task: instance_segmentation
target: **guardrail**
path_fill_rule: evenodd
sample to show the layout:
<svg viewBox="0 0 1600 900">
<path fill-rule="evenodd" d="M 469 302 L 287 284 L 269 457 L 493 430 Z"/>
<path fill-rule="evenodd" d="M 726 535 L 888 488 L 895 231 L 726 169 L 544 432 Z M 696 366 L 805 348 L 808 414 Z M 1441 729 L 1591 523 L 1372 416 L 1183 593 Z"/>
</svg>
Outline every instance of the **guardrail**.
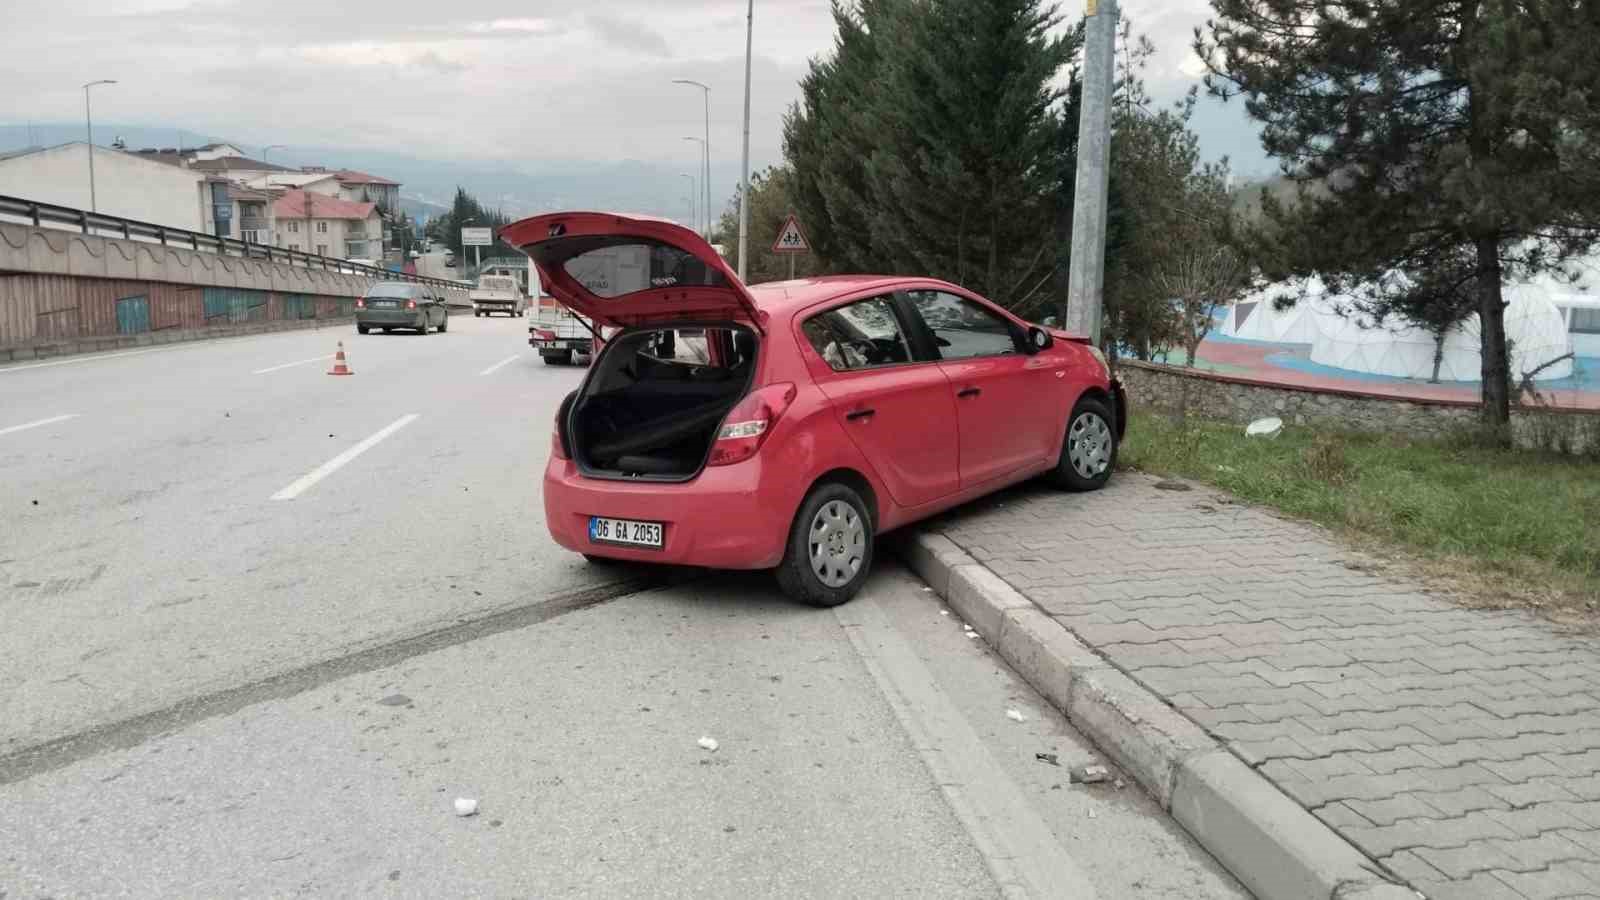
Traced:
<svg viewBox="0 0 1600 900">
<path fill-rule="evenodd" d="M 461 286 L 453 281 L 391 271 L 383 268 L 350 263 L 341 259 L 254 243 L 15 197 L 0 194 L 0 217 L 8 216 L 22 219 L 35 227 L 67 225 L 88 235 L 157 242 L 164 246 L 184 246 L 196 252 L 203 251 L 218 255 L 257 259 L 391 281 L 401 281 L 456 288 Z"/>
</svg>

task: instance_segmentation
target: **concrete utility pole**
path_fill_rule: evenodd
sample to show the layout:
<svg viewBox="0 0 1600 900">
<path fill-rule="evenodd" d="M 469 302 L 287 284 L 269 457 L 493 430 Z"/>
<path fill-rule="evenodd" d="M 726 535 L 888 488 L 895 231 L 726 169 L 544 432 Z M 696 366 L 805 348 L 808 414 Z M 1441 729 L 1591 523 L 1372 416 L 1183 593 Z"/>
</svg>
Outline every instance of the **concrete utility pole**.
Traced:
<svg viewBox="0 0 1600 900">
<path fill-rule="evenodd" d="M 749 159 L 751 84 L 751 60 L 753 32 L 753 0 L 749 0 L 747 7 L 747 36 L 743 131 L 743 148 L 741 170 L 741 188 L 739 198 L 739 215 L 737 273 L 741 281 L 746 280 L 749 212 Z"/>
<path fill-rule="evenodd" d="M 1075 189 L 1067 305 L 1062 320 L 1066 331 L 1089 336 L 1097 347 L 1101 340 L 1109 168 L 1111 103 L 1114 86 L 1115 46 L 1118 18 L 1116 0 L 1087 0 L 1084 72 Z"/>
<path fill-rule="evenodd" d="M 89 180 L 91 196 L 91 212 L 97 212 L 97 203 L 93 155 L 94 149 L 92 130 L 92 117 L 90 101 L 90 89 L 95 86 L 117 84 L 115 80 L 102 79 L 84 84 L 87 144 Z"/>
</svg>

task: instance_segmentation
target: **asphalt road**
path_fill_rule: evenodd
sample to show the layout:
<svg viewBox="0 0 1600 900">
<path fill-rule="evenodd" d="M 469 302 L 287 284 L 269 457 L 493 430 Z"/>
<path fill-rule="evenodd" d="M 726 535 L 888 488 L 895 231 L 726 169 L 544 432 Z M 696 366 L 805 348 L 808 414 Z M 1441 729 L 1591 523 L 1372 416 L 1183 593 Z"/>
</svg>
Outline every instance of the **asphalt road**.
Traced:
<svg viewBox="0 0 1600 900">
<path fill-rule="evenodd" d="M 544 366 L 523 343 L 525 321 L 454 316 L 448 334 L 356 336 L 351 329 L 298 332 L 0 369 L 0 896 L 399 895 L 1228 897 L 1242 892 L 1134 786 L 1069 784 L 1065 765 L 1096 759 L 1094 751 L 906 573 L 887 563 L 858 601 L 832 612 L 787 604 L 765 576 L 593 569 L 547 540 L 538 488 L 555 407 L 583 370 Z M 354 377 L 325 375 L 336 340 L 344 340 Z M 454 816 L 456 797 L 477 798 L 477 816 Z"/>
</svg>

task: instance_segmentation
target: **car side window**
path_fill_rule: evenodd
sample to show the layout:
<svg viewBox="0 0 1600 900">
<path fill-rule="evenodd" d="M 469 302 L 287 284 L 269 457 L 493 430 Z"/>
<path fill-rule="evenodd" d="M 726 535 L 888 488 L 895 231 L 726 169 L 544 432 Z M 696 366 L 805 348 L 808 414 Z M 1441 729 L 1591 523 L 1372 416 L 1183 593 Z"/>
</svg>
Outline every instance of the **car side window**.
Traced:
<svg viewBox="0 0 1600 900">
<path fill-rule="evenodd" d="M 817 314 L 803 322 L 802 329 L 817 352 L 836 371 L 847 371 L 911 362 L 912 358 L 908 344 L 889 300 L 880 297 L 865 300 Z"/>
<path fill-rule="evenodd" d="M 1016 353 L 1018 349 L 1011 323 L 978 304 L 950 293 L 938 291 L 913 291 L 908 293 L 913 306 L 931 331 L 941 359 L 949 360 L 1002 355 Z"/>
</svg>

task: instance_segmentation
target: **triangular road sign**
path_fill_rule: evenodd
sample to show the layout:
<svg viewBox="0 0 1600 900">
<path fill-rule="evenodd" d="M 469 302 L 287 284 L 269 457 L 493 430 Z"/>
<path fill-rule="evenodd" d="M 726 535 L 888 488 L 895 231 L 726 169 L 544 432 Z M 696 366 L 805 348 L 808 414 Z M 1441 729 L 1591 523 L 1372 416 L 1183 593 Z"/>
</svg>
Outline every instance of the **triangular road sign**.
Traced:
<svg viewBox="0 0 1600 900">
<path fill-rule="evenodd" d="M 792 213 L 787 218 L 772 247 L 772 251 L 776 253 L 804 253 L 809 252 L 809 244 L 803 233 L 796 217 Z"/>
</svg>

